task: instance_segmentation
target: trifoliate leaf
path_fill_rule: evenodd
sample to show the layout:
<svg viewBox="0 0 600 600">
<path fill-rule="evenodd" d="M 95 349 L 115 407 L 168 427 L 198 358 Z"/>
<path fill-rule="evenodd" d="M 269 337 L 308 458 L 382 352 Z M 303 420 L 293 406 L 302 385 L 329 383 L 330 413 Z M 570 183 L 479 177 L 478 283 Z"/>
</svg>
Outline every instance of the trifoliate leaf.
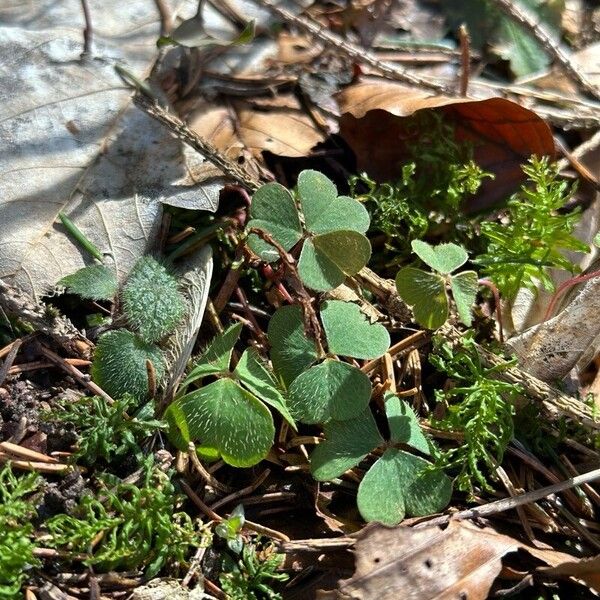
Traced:
<svg viewBox="0 0 600 600">
<path fill-rule="evenodd" d="M 136 264 L 130 274 L 121 294 L 123 312 L 128 321 L 144 340 L 151 342 L 157 341 L 172 332 L 184 315 L 186 305 L 179 289 L 177 279 L 167 271 L 167 269 L 152 257 L 147 256 L 141 258 Z"/>
<path fill-rule="evenodd" d="M 367 264 L 371 253 L 371 247 L 367 238 L 359 232 L 348 230 L 340 230 L 315 236 L 304 243 L 298 265 L 299 274 L 304 284 L 315 290 L 326 291 L 338 287 L 347 277 L 355 274 Z"/>
<path fill-rule="evenodd" d="M 69 293 L 75 294 L 85 299 L 96 300 L 112 300 L 117 293 L 118 285 L 115 273 L 104 265 L 95 264 L 83 268 L 72 274 L 64 277 L 57 284 L 65 287 Z"/>
<path fill-rule="evenodd" d="M 430 446 L 422 430 L 417 417 L 409 404 L 392 393 L 389 392 L 384 395 L 385 409 L 390 431 L 390 441 L 393 443 L 402 443 L 412 447 L 427 455 L 430 455 Z"/>
<path fill-rule="evenodd" d="M 187 449 L 188 441 L 198 441 L 203 448 L 212 449 L 218 452 L 226 463 L 236 467 L 250 467 L 261 461 L 267 454 L 272 445 L 275 430 L 271 414 L 265 405 L 231 379 L 223 378 L 192 392 L 178 399 L 170 405 L 165 414 L 165 418 L 169 424 L 171 440 L 182 450 Z M 181 441 L 186 442 L 185 447 L 181 447 Z"/>
<path fill-rule="evenodd" d="M 412 267 L 405 267 L 399 271 L 396 277 L 396 285 L 399 295 L 407 304 L 411 306 L 416 320 L 421 326 L 431 329 L 436 329 L 442 326 L 448 318 L 448 301 L 445 289 L 445 281 L 440 275 L 423 271 Z"/>
<path fill-rule="evenodd" d="M 476 272 L 472 271 L 465 271 L 452 276 L 451 281 L 451 288 L 453 297 L 456 304 L 457 311 L 461 322 L 470 327 L 472 323 L 472 313 L 471 308 L 475 302 L 478 290 L 478 277 Z"/>
<path fill-rule="evenodd" d="M 465 263 L 468 259 L 467 253 L 462 247 L 452 243 L 446 243 L 433 246 L 420 240 L 412 240 L 411 245 L 413 250 L 428 266 L 442 274 L 447 274 L 453 271 Z"/>
<path fill-rule="evenodd" d="M 293 428 L 297 429 L 293 418 L 290 413 L 287 403 L 279 389 L 277 383 L 271 373 L 263 363 L 255 348 L 248 348 L 244 352 L 237 365 L 234 374 L 247 389 L 267 404 L 276 409 Z"/>
<path fill-rule="evenodd" d="M 362 412 L 368 406 L 371 394 L 371 386 L 369 378 L 357 368 L 349 364 L 331 359 L 327 359 L 322 363 L 312 367 L 297 377 L 290 386 L 289 393 L 289 406 L 294 417 L 302 422 L 310 424 L 323 423 L 331 419 L 342 421 L 355 417 Z"/>
<path fill-rule="evenodd" d="M 302 235 L 302 229 L 296 205 L 289 191 L 283 186 L 277 183 L 269 183 L 260 187 L 253 196 L 250 211 L 251 219 L 246 228 L 258 228 L 269 233 L 287 250 L 291 249 L 300 239 Z M 248 239 L 248 245 L 261 259 L 267 262 L 274 262 L 280 258 L 279 254 L 275 248 L 252 233 Z"/>
<path fill-rule="evenodd" d="M 452 488 L 450 479 L 441 472 L 427 470 L 431 467 L 424 459 L 395 448 L 391 448 L 386 450 L 381 458 L 375 462 L 364 477 L 358 489 L 357 504 L 362 517 L 367 521 L 376 521 L 392 526 L 402 521 L 405 515 L 420 516 L 439 511 L 449 503 Z"/>
<path fill-rule="evenodd" d="M 380 324 L 370 324 L 358 305 L 353 303 L 335 300 L 331 300 L 324 303 L 321 309 L 321 318 L 325 332 L 329 353 L 363 359 L 372 359 L 382 356 L 387 350 L 390 344 L 390 337 L 385 327 Z"/>
<path fill-rule="evenodd" d="M 341 230 L 353 230 L 364 234 L 368 229 L 370 222 L 368 211 L 360 202 L 345 196 L 338 197 L 335 184 L 322 174 L 313 170 L 305 170 L 300 173 L 298 180 L 298 190 L 301 206 L 305 219 L 306 228 L 312 233 L 321 234 Z"/>
<path fill-rule="evenodd" d="M 228 372 L 229 370 L 231 359 L 233 349 L 239 338 L 242 327 L 242 323 L 236 323 L 214 338 L 198 360 L 188 375 L 181 383 L 180 389 L 183 389 L 191 383 L 208 375 Z"/>
<path fill-rule="evenodd" d="M 324 425 L 325 440 L 318 445 L 310 456 L 312 474 L 316 480 L 321 481 L 337 478 L 347 470 L 357 465 L 374 449 L 384 443 L 371 412 L 368 408 L 356 418 L 343 421 L 330 421 Z"/>
<path fill-rule="evenodd" d="M 148 377 L 146 361 L 150 360 L 153 365 L 157 375 L 157 380 L 161 378 L 164 372 L 164 364 L 162 354 L 159 348 L 144 341 L 138 336 L 131 332 L 122 329 L 106 332 L 100 337 L 96 346 L 91 372 L 93 381 L 111 396 L 119 398 L 128 393 L 141 402 L 148 394 Z"/>
<path fill-rule="evenodd" d="M 292 381 L 318 358 L 315 342 L 308 337 L 304 330 L 304 324 L 301 306 L 294 305 L 281 307 L 273 315 L 268 326 L 268 336 L 271 347 L 270 357 L 275 371 L 287 387 Z"/>
</svg>

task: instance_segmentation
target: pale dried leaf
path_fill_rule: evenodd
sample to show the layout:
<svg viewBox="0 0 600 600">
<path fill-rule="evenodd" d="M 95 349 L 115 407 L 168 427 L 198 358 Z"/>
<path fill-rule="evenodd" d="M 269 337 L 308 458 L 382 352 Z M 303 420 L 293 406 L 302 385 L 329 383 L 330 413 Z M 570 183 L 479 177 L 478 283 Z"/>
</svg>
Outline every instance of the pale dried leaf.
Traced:
<svg viewBox="0 0 600 600">
<path fill-rule="evenodd" d="M 38 14 L 37 8 L 22 14 L 5 5 L 0 13 L 16 24 L 45 30 L 23 30 L 17 27 L 3 27 L 0 36 L 3 62 L 0 66 L 0 136 L 5 150 L 0 156 L 0 219 L 3 229 L 0 245 L 0 276 L 35 296 L 48 292 L 60 278 L 84 266 L 88 257 L 73 243 L 57 220 L 58 211 L 64 211 L 103 252 L 110 253 L 119 277 L 123 278 L 137 258 L 150 249 L 164 202 L 215 210 L 219 185 L 199 189 L 181 183 L 190 172 L 181 153 L 181 144 L 163 128 L 131 105 L 129 92 L 113 69 L 118 62 L 142 79 L 155 60 L 159 21 L 154 0 L 137 0 L 127 3 L 100 0 L 89 3 L 95 25 L 94 59 L 80 60 L 82 49 L 81 11 L 78 3 L 58 3 Z M 177 3 L 193 9 L 195 2 L 184 0 Z"/>
</svg>

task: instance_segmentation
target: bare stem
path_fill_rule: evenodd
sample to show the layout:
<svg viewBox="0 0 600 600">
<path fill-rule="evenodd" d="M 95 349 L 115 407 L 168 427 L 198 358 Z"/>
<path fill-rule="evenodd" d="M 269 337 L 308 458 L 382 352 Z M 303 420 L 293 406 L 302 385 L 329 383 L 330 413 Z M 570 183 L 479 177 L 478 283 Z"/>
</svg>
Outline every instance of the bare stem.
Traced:
<svg viewBox="0 0 600 600">
<path fill-rule="evenodd" d="M 89 9 L 88 0 L 81 0 L 81 4 L 84 16 L 85 23 L 85 27 L 83 31 L 84 43 L 83 51 L 81 57 L 86 57 L 91 54 L 93 39 L 93 30 L 92 25 L 91 14 Z"/>
<path fill-rule="evenodd" d="M 458 33 L 460 45 L 461 63 L 459 86 L 459 93 L 461 97 L 466 97 L 468 93 L 468 89 L 470 73 L 470 38 L 466 24 L 462 24 L 459 28 Z"/>
</svg>

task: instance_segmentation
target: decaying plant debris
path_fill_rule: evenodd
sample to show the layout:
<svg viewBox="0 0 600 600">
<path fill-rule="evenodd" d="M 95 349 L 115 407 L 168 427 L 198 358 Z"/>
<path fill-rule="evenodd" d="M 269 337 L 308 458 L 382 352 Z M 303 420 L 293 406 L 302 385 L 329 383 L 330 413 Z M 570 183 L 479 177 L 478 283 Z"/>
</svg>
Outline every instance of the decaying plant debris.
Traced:
<svg viewBox="0 0 600 600">
<path fill-rule="evenodd" d="M 80 5 L 10 2 L 0 8 L 2 57 L 0 191 L 0 599 L 267 599 L 592 598 L 600 594 L 598 575 L 599 537 L 600 325 L 598 301 L 600 90 L 598 71 L 600 12 L 592 2 L 361 0 L 136 0 L 129 2 L 82 0 Z"/>
</svg>

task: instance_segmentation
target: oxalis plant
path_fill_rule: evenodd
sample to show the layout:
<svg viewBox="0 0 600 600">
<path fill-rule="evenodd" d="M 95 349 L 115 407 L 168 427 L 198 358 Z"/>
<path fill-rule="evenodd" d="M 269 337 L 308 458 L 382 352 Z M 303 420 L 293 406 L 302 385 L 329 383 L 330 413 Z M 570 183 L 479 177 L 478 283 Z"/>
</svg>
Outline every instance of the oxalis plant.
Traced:
<svg viewBox="0 0 600 600">
<path fill-rule="evenodd" d="M 359 464 L 373 451 L 381 452 L 380 456 L 365 474 L 358 488 L 357 501 L 359 511 L 366 521 L 377 521 L 390 525 L 397 525 L 406 516 L 417 516 L 428 515 L 444 508 L 450 500 L 452 491 L 452 482 L 444 473 L 433 467 L 429 460 L 433 443 L 424 436 L 416 416 L 408 404 L 390 392 L 384 398 L 387 421 L 389 429 L 389 438 L 385 440 L 380 432 L 370 410 L 366 408 L 356 417 L 342 421 L 332 420 L 324 425 L 325 438 L 311 454 L 311 472 L 317 480 L 324 481 L 333 479 Z"/>
<path fill-rule="evenodd" d="M 468 260 L 468 254 L 462 247 L 450 242 L 434 246 L 420 240 L 413 240 L 411 246 L 413 251 L 433 272 L 410 266 L 401 269 L 396 276 L 396 287 L 401 298 L 412 307 L 415 320 L 421 325 L 429 329 L 437 329 L 447 321 L 449 314 L 449 304 L 447 288 L 451 289 L 459 318 L 465 325 L 470 326 L 472 322 L 471 308 L 475 301 L 478 288 L 478 277 L 475 271 L 454 272 Z"/>
<path fill-rule="evenodd" d="M 120 310 L 120 317 L 114 320 L 123 322 L 123 327 L 105 332 L 98 338 L 91 372 L 93 380 L 109 394 L 117 398 L 129 394 L 138 401 L 146 399 L 149 389 L 148 361 L 152 364 L 157 380 L 164 374 L 164 362 L 159 343 L 173 331 L 183 317 L 186 307 L 185 301 L 178 287 L 177 279 L 166 266 L 151 256 L 145 256 L 138 260 L 125 283 L 119 291 L 115 273 L 103 264 L 90 265 L 60 280 L 59 285 L 85 299 L 109 301 L 115 301 Z"/>
<path fill-rule="evenodd" d="M 269 183 L 258 189 L 253 196 L 248 229 L 263 231 L 273 238 L 284 250 L 294 252 L 299 248 L 298 273 L 303 284 L 316 291 L 326 291 L 338 287 L 347 277 L 355 274 L 367 264 L 371 254 L 371 244 L 365 235 L 370 223 L 368 212 L 360 202 L 345 196 L 338 196 L 335 184 L 322 174 L 312 170 L 304 170 L 298 177 L 297 202 L 291 192 L 278 183 Z M 247 244 L 264 261 L 270 263 L 280 259 L 280 251 L 255 233 L 250 233 Z"/>
</svg>

